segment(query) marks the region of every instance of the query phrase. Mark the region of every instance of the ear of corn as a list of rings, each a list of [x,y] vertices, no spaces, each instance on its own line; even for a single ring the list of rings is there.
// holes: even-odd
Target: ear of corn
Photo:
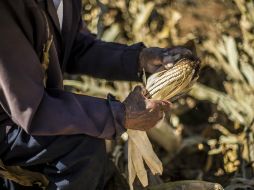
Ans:
[[[150,77],[148,78],[146,87],[148,92],[148,97],[151,98],[159,100],[170,100],[176,96],[186,91],[188,91],[193,84],[196,80],[197,78],[196,73],[199,67],[199,63],[196,61],[192,61],[188,59],[185,58],[180,60],[175,64],[175,66],[168,70],[164,70],[160,72],[154,74]]]
[[[172,101],[189,90],[197,79],[198,78],[197,73],[199,69],[199,62],[186,59],[182,59],[176,63],[173,67],[168,70],[164,70],[156,73],[150,76],[147,81],[146,86],[148,93],[146,96],[149,98],[160,100],[170,100]],[[128,163],[129,179],[129,183],[131,190],[133,189],[133,183],[136,175],[144,187],[148,186],[148,181],[147,172],[145,168],[144,161],[148,167],[154,175],[157,174],[162,174],[163,168],[161,162],[153,150],[152,146],[147,136],[146,132],[128,129],[127,132],[129,137],[128,142]]]

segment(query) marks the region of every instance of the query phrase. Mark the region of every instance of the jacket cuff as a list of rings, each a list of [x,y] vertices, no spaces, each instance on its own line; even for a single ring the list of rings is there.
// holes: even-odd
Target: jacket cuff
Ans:
[[[126,76],[128,76],[132,78],[129,80],[141,81],[141,79],[139,71],[139,56],[142,49],[146,47],[145,46],[143,43],[139,43],[132,45],[125,49],[123,56],[123,67],[126,72]]]
[[[108,94],[107,98],[111,111],[112,115],[113,115],[115,127],[115,137],[117,138],[121,136],[126,130],[124,126],[125,120],[125,108],[124,104],[116,100],[114,96],[110,94]]]

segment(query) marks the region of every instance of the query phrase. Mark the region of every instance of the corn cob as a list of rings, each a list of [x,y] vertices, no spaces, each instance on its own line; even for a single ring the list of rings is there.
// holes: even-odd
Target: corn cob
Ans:
[[[176,96],[185,92],[191,88],[191,87],[198,77],[197,73],[199,69],[199,62],[184,58],[177,62],[171,69],[162,71],[154,74],[150,77],[149,77],[147,81],[146,88],[148,92],[147,97],[150,98],[161,100],[170,100]]]
[[[198,60],[194,60],[190,58],[184,58],[175,63],[171,68],[156,73],[150,76],[147,81],[146,85],[147,93],[145,97],[160,100],[168,100],[172,101],[189,90],[197,79],[198,77],[199,66],[200,64]],[[153,174],[162,174],[163,169],[162,167],[162,163],[154,152],[151,144],[147,136],[146,132],[128,129],[127,133],[129,137],[128,142],[128,161],[129,181],[130,189],[133,190],[133,183],[136,176],[137,176],[142,184],[145,188],[148,184],[147,172],[144,166],[144,162],[145,162]]]

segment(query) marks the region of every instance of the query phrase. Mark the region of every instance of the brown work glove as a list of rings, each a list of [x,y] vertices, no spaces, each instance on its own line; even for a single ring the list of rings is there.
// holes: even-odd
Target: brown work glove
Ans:
[[[145,131],[155,126],[158,121],[163,118],[164,111],[169,111],[171,103],[167,101],[164,101],[147,99],[144,95],[146,91],[145,88],[141,87],[142,86],[137,86],[128,96],[123,103],[124,103],[125,107],[125,115],[126,113],[125,122],[125,128],[128,129],[142,130]]]
[[[194,56],[192,52],[188,49],[180,46],[176,47],[170,48],[157,48],[159,47],[144,48],[141,52],[139,57],[140,67],[140,71],[145,70],[146,72],[151,74],[159,71],[165,69],[167,69],[173,66],[173,64],[177,62],[181,58]]]

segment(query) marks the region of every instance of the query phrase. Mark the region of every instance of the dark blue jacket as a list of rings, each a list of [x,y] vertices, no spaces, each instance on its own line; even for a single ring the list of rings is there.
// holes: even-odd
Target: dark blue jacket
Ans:
[[[32,0],[0,0],[0,58],[0,126],[7,125],[17,125],[21,127],[28,133],[32,135],[61,135],[84,134],[100,138],[112,138],[118,133],[123,132],[124,112],[124,107],[122,103],[98,98],[74,94],[63,90],[63,72],[74,74],[88,74],[97,77],[113,80],[138,80],[138,61],[139,53],[143,47],[142,43],[129,46],[99,41],[84,28],[81,19],[81,0],[64,0],[64,11],[63,28],[60,32],[57,15],[52,1]],[[50,49],[50,62],[48,72],[48,77],[47,88],[44,88],[43,80],[44,76],[41,61],[43,46],[47,38],[46,24],[42,11],[45,10],[51,33],[54,35],[54,44]]]

